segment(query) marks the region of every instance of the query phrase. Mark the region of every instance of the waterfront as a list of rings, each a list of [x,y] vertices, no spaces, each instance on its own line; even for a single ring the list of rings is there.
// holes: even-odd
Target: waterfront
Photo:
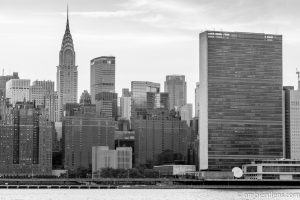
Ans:
[[[57,190],[58,189],[48,190],[35,190],[29,189],[25,190],[21,189],[17,190],[11,189],[9,190],[0,190],[0,200],[96,200],[100,199],[109,200],[148,200],[152,199],[159,200],[180,200],[184,199],[193,200],[199,200],[203,199],[208,200],[228,200],[226,199],[235,200],[258,199],[268,199],[283,200],[298,199],[300,198],[300,194],[299,190],[237,190],[209,189],[193,190],[189,189],[177,190],[168,190],[158,189],[154,190],[150,189],[144,190],[133,189],[111,190],[67,190],[63,189]]]

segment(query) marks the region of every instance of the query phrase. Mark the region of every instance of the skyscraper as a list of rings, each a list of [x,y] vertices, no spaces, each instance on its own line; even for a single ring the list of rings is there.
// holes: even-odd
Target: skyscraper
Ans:
[[[59,122],[59,115],[58,100],[58,96],[57,92],[52,92],[54,93],[48,93],[44,96],[45,110],[48,116],[48,119],[53,122]]]
[[[284,129],[285,127],[284,134],[285,143],[284,148],[285,158],[289,159],[293,159],[300,160],[300,90],[294,90],[294,86],[286,86],[284,87],[283,88],[284,112],[283,112],[285,120],[284,119],[285,124]]]
[[[70,31],[68,13],[67,14],[67,21],[65,33],[62,42],[61,49],[59,53],[59,66],[57,66],[57,82],[58,102],[60,116],[60,120],[63,114],[63,106],[67,103],[75,103],[77,102],[78,94],[78,74],[77,67],[79,67],[75,65],[75,54],[72,36]]]
[[[28,79],[10,79],[6,84],[6,97],[9,98],[9,102],[14,106],[16,102],[30,101],[29,100],[29,96],[30,80]]]
[[[130,96],[126,97],[128,96],[122,96],[120,99],[120,115],[122,119],[125,119],[130,120],[131,114],[131,98]]]
[[[132,103],[131,108],[131,117],[135,117],[138,115],[145,115],[147,112],[147,93],[150,92],[155,93],[159,93],[160,91],[160,84],[146,81],[132,81],[131,84]]]
[[[200,169],[209,169],[230,170],[234,167],[259,159],[271,159],[282,158],[283,131],[282,108],[282,36],[278,35],[232,32],[225,32],[207,31],[200,34],[200,92],[199,96],[200,102],[199,131],[199,138],[200,142],[199,149]]]
[[[187,93],[185,77],[184,75],[168,75],[167,77],[166,75],[166,80],[164,84],[164,92],[168,92],[169,94],[170,109],[174,109],[175,107],[179,107],[185,105],[187,101]]]
[[[117,93],[107,92],[101,92],[97,94],[96,94],[95,98],[96,102],[95,100],[97,114],[104,118],[112,118],[116,120],[117,120],[118,112],[118,104],[117,106],[118,97]]]
[[[114,93],[115,91],[115,57],[111,56],[104,56],[96,58],[95,58],[91,60],[90,65],[90,89],[91,93],[92,103],[95,103],[95,98],[98,93],[103,92],[110,92]]]
[[[45,98],[47,94],[53,94],[54,92],[54,82],[52,81],[34,81],[30,87],[29,94],[29,100],[33,102],[34,100],[36,105],[45,105]]]

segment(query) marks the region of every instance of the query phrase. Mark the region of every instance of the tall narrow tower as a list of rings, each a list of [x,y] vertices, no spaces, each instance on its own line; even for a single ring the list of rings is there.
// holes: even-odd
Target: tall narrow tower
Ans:
[[[77,67],[79,67],[75,65],[75,54],[72,36],[70,32],[69,23],[68,12],[68,8],[67,10],[67,18],[66,29],[63,38],[60,52],[59,53],[59,66],[57,66],[57,87],[58,97],[59,117],[60,115],[59,119],[60,121],[63,115],[63,106],[67,103],[76,103],[77,101],[78,89],[78,74]]]
[[[298,69],[296,69],[296,73],[298,77],[298,89],[300,92],[300,73]]]

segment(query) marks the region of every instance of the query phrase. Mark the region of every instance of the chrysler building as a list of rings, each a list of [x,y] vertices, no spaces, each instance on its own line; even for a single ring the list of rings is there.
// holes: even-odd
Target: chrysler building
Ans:
[[[78,83],[78,74],[77,67],[79,67],[75,65],[75,54],[73,42],[69,27],[68,8],[67,11],[67,20],[66,29],[63,38],[59,55],[59,66],[57,66],[57,82],[58,102],[59,116],[59,120],[61,120],[63,115],[63,108],[66,103],[77,103]]]

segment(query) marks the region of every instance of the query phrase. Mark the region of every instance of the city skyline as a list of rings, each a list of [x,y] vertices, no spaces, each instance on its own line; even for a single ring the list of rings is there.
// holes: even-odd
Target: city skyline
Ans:
[[[77,54],[77,61],[79,77],[79,93],[85,89],[89,89],[89,63],[91,59],[101,56],[116,56],[116,91],[119,95],[124,87],[130,88],[131,81],[146,81],[157,82],[162,85],[166,75],[181,74],[186,76],[188,103],[194,103],[194,91],[198,77],[198,34],[207,29],[236,31],[273,33],[282,34],[284,39],[283,48],[283,85],[296,85],[297,52],[300,48],[300,40],[296,39],[300,31],[297,27],[297,6],[300,2],[290,1],[288,5],[283,1],[276,1],[277,5],[273,1],[238,3],[234,1],[228,1],[228,9],[221,12],[222,3],[203,1],[199,3],[195,1],[186,2],[182,1],[163,2],[155,1],[116,1],[110,4],[100,1],[90,1],[88,5],[82,1],[69,1],[70,13],[70,24]],[[42,2],[31,0],[25,4],[21,1],[0,2],[0,23],[3,29],[0,34],[0,53],[5,56],[0,58],[0,70],[5,69],[5,74],[12,74],[13,71],[18,71],[21,79],[42,80],[56,80],[56,67],[58,63],[58,52],[65,27],[67,1],[60,1]],[[254,9],[257,16],[249,16]],[[18,59],[11,62],[17,55]],[[239,10],[239,12],[230,12],[234,10]]]

